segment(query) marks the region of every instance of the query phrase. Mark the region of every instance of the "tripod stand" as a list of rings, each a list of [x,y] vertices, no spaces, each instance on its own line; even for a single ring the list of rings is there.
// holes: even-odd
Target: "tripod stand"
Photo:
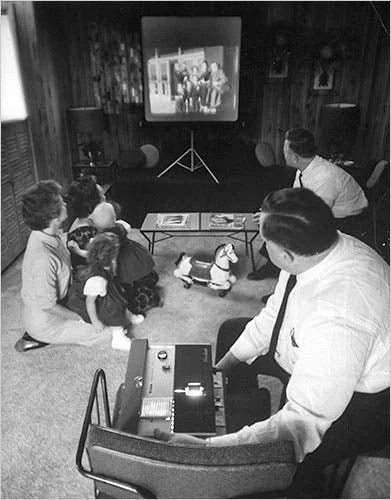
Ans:
[[[191,141],[190,148],[184,153],[180,156],[163,171],[156,177],[160,178],[162,176],[172,168],[177,165],[190,171],[190,172],[194,172],[203,166],[207,170],[214,180],[215,182],[219,184],[219,181],[204,161],[197,152],[194,146],[194,133],[195,132],[191,131]],[[190,166],[185,164],[181,163],[181,160],[185,158],[185,157],[190,154]],[[195,159],[199,161],[199,163],[195,165]]]

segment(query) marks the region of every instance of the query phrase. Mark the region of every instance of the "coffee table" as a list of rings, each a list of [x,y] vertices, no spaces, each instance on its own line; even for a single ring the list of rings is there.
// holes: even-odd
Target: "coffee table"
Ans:
[[[250,252],[252,266],[255,271],[254,253],[252,244],[259,232],[258,224],[254,222],[252,213],[233,213],[234,218],[243,218],[244,221],[241,227],[210,227],[210,221],[211,215],[216,212],[195,212],[177,213],[148,213],[143,222],[140,232],[148,242],[148,250],[153,254],[157,243],[173,237],[177,235],[189,237],[193,237],[202,233],[203,236],[214,236],[221,234],[241,242],[245,244],[246,255]],[[188,216],[184,225],[170,226],[158,224],[158,219],[161,219],[162,215],[175,217],[184,216]]]

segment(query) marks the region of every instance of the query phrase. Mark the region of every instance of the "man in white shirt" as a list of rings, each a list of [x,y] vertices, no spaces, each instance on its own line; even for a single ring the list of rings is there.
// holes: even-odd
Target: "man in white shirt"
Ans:
[[[293,482],[292,497],[300,493],[307,478],[317,476],[326,466],[352,454],[383,448],[389,441],[389,351],[390,347],[389,280],[389,267],[377,253],[357,239],[337,231],[331,208],[310,190],[289,188],[271,193],[264,200],[260,217],[260,232],[265,242],[271,259],[281,270],[276,290],[261,313],[254,318],[240,318],[229,320],[221,326],[217,341],[216,368],[223,369],[228,378],[228,394],[241,393],[247,386],[254,387],[257,373],[275,374],[286,384],[286,402],[279,411],[266,420],[244,427],[236,432],[203,440],[185,435],[167,435],[157,432],[155,437],[180,442],[191,442],[208,446],[222,446],[249,443],[263,443],[286,439],[292,441],[299,466]],[[292,278],[298,280],[287,299],[286,288]],[[280,320],[281,326],[275,338],[276,325]],[[281,319],[281,308],[285,301],[286,309]]]
[[[358,237],[363,232],[362,217],[360,217],[368,206],[368,202],[363,190],[353,177],[343,169],[328,161],[316,155],[316,144],[314,135],[306,129],[296,128],[286,132],[283,150],[286,164],[291,167],[297,169],[293,187],[304,187],[312,190],[330,206],[337,221],[337,228],[343,232]],[[249,273],[248,280],[260,280],[271,277],[278,277],[279,270],[270,262],[263,246],[260,254],[267,258],[267,263],[259,269]],[[255,214],[256,219],[259,214]]]

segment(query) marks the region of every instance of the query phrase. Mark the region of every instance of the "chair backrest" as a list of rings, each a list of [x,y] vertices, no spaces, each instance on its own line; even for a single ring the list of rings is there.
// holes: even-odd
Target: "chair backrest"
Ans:
[[[276,163],[275,155],[272,147],[269,143],[265,142],[261,142],[256,145],[255,150],[255,154],[257,159],[262,167],[273,167]]]
[[[272,491],[275,498],[277,494],[284,495],[291,483],[296,468],[295,457],[292,443],[288,441],[276,442],[262,445],[256,444],[218,447],[204,447],[170,443],[131,434],[112,428],[105,373],[102,369],[98,369],[95,374],[87,406],[76,456],[76,467],[82,475],[94,481],[97,498],[231,498],[257,494],[257,498],[268,497]],[[120,387],[117,396],[117,402],[112,421],[116,422],[123,392]],[[84,465],[88,456],[89,468]]]
[[[381,176],[385,168],[388,164],[387,160],[382,160],[377,163],[368,179],[366,183],[366,188],[370,190],[372,190],[377,183]]]
[[[162,442],[125,433],[116,430],[95,425],[90,425],[86,448],[92,470],[96,475],[120,481],[132,486],[138,491],[140,495],[130,496],[128,492],[126,498],[225,498],[244,497],[251,494],[266,494],[270,492],[284,492],[290,485],[296,468],[292,444],[286,441],[261,445],[256,444],[221,447],[203,447]],[[122,490],[96,480],[98,490],[114,498],[123,498]]]

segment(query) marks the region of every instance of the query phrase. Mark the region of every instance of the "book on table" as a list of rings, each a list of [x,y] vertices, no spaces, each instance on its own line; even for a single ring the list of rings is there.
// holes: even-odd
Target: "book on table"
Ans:
[[[210,228],[219,229],[243,229],[246,218],[240,214],[226,213],[211,213],[210,217],[209,226]]]
[[[179,213],[175,214],[158,214],[156,223],[158,227],[163,228],[184,228],[189,227],[190,218],[190,214],[186,213]]]

